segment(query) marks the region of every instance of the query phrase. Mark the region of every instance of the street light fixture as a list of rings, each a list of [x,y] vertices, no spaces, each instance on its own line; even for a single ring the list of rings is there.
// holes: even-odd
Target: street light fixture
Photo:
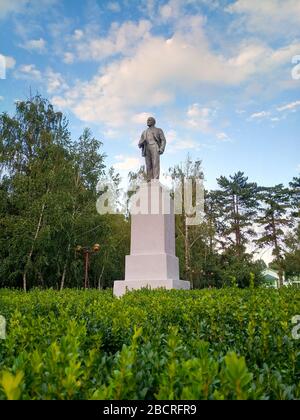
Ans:
[[[87,289],[89,288],[89,278],[88,274],[89,268],[90,255],[93,255],[99,252],[101,248],[99,244],[94,244],[91,248],[89,247],[84,247],[80,245],[76,246],[75,250],[77,255],[78,254],[82,254],[84,258],[84,268],[85,272],[84,279],[84,288]]]

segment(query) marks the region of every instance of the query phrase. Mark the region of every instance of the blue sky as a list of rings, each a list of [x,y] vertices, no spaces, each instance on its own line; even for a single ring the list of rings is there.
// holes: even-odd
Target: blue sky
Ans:
[[[142,162],[137,144],[148,115],[154,115],[167,136],[167,148],[162,160],[163,170],[184,160],[188,152],[193,159],[202,159],[208,189],[216,187],[216,178],[221,175],[229,175],[239,170],[244,171],[250,179],[264,185],[287,183],[300,172],[299,134],[300,130],[300,66],[296,67],[300,59],[300,0],[168,0],[125,0],[115,1],[93,0],[0,0],[0,61],[6,59],[6,79],[0,79],[0,111],[14,112],[14,102],[38,91],[45,96],[68,116],[73,139],[77,139],[84,127],[90,127],[95,137],[103,141],[108,163],[114,166],[124,177],[129,170],[137,169]]]

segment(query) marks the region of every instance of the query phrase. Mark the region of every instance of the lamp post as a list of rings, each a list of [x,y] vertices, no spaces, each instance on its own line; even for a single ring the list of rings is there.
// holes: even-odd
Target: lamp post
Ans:
[[[94,244],[92,248],[87,247],[83,247],[79,244],[76,248],[76,253],[79,254],[79,253],[83,255],[84,259],[84,288],[87,289],[89,288],[89,277],[88,273],[89,271],[89,267],[90,255],[93,255],[99,252],[100,248],[100,244]]]

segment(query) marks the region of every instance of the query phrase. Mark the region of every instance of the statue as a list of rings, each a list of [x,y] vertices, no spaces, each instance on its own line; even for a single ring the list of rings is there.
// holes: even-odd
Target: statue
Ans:
[[[150,117],[147,122],[148,128],[144,131],[138,144],[146,161],[148,183],[140,182],[139,190],[131,203],[135,206],[130,206],[131,214],[131,238],[130,255],[126,255],[125,274],[125,280],[115,281],[113,293],[117,297],[123,296],[127,291],[144,288],[155,289],[159,288],[172,289],[181,289],[186,290],[190,289],[190,282],[180,280],[179,271],[179,262],[175,252],[175,222],[174,201],[168,188],[164,187],[159,181],[160,169],[160,155],[164,153],[166,141],[163,131],[155,126],[155,118]]]
[[[148,128],[143,132],[140,140],[138,145],[142,150],[142,156],[145,157],[146,166],[147,174],[147,181],[149,182],[153,179],[159,179],[160,173],[160,157],[164,152],[166,144],[166,140],[162,129],[155,127],[156,122],[153,117],[149,117],[147,121]]]

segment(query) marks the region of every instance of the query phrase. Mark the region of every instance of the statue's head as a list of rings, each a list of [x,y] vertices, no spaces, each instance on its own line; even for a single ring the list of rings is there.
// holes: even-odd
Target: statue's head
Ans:
[[[147,121],[148,128],[149,127],[155,126],[156,122],[155,118],[153,117],[149,117]]]

